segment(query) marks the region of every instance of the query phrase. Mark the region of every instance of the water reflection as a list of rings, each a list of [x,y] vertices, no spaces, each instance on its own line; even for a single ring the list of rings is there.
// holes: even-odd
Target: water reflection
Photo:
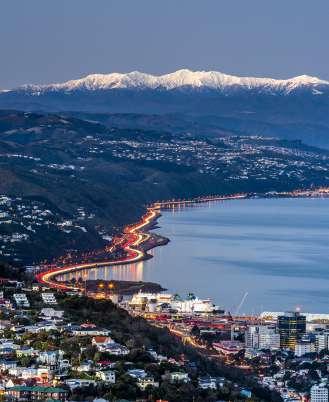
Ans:
[[[81,277],[84,281],[87,280],[111,280],[134,281],[143,281],[143,272],[144,262],[143,261],[136,263],[132,264],[128,264],[113,266],[107,266],[94,268],[90,269],[86,269],[58,276],[58,280],[63,281],[69,281],[73,279],[77,280]]]
[[[233,311],[239,304],[243,295],[249,293],[240,313],[260,312],[264,310],[284,311],[300,306],[306,311],[328,313],[328,307],[325,295],[329,296],[328,248],[329,244],[329,199],[259,199],[257,200],[241,200],[194,205],[190,208],[175,208],[163,212],[163,216],[159,221],[159,228],[154,231],[171,239],[168,245],[152,250],[155,258],[135,264],[97,268],[75,273],[62,277],[66,279],[89,279],[146,281],[159,283],[173,293],[184,295],[188,292],[192,292],[203,298],[211,297],[215,303]]]

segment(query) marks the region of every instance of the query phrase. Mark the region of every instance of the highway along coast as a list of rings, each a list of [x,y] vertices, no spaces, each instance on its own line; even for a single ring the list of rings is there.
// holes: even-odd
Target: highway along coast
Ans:
[[[81,291],[83,287],[67,282],[62,282],[55,280],[58,276],[76,271],[106,266],[116,266],[119,270],[121,265],[135,263],[151,257],[146,252],[154,247],[166,244],[169,240],[162,237],[156,237],[149,231],[155,224],[160,215],[161,209],[175,208],[177,206],[181,206],[204,202],[220,201],[258,197],[308,197],[327,196],[329,192],[328,189],[319,189],[317,190],[305,190],[286,193],[267,194],[237,194],[222,196],[213,196],[201,197],[189,200],[173,200],[155,203],[148,207],[146,212],[137,223],[125,227],[121,235],[107,247],[102,259],[96,261],[91,258],[80,263],[75,263],[50,266],[46,266],[44,270],[36,275],[37,281],[51,288],[66,291],[70,290]],[[123,252],[114,258],[116,249],[120,249]]]
[[[152,235],[148,231],[155,223],[159,217],[161,208],[171,208],[180,205],[188,205],[201,202],[222,201],[233,199],[242,199],[249,196],[246,194],[234,194],[225,196],[219,195],[202,197],[186,200],[172,200],[155,203],[148,207],[146,214],[141,217],[140,221],[134,224],[125,227],[122,234],[118,240],[110,245],[107,249],[108,253],[113,253],[118,246],[125,252],[125,256],[121,258],[99,261],[95,261],[59,266],[44,267],[44,270],[36,275],[36,280],[40,283],[50,288],[65,291],[81,291],[82,287],[68,283],[61,283],[55,279],[60,275],[70,273],[81,270],[95,268],[102,266],[119,266],[125,264],[135,263],[150,257],[147,253],[147,250],[160,245],[166,245],[170,239],[162,238],[156,242],[149,244]]]
[[[147,252],[143,249],[143,245],[151,239],[151,235],[146,231],[153,226],[160,214],[160,210],[158,205],[153,206],[148,208],[146,214],[142,216],[140,221],[132,225],[126,226],[120,239],[109,247],[108,252],[114,252],[115,248],[120,246],[125,252],[125,256],[121,258],[117,259],[69,265],[59,266],[54,268],[46,269],[36,275],[37,281],[51,288],[59,290],[68,291],[70,290],[77,291],[82,289],[75,285],[71,285],[67,283],[61,283],[56,280],[57,275],[70,273],[75,271],[103,266],[114,266],[132,263],[140,261],[148,257]],[[168,239],[163,238],[162,244],[166,244]],[[157,244],[153,245],[149,245],[148,249],[161,244]]]

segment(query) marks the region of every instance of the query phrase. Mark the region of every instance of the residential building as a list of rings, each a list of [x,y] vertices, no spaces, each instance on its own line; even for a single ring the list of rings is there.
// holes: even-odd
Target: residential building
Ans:
[[[61,401],[66,401],[68,394],[68,392],[62,388],[53,387],[31,386],[33,387],[23,386],[15,386],[7,389],[6,388],[5,395],[13,400],[18,400],[16,401],[25,400],[31,400],[36,401],[40,400],[41,401],[49,399]]]
[[[58,361],[62,359],[64,355],[64,352],[60,350],[55,350],[57,351],[50,351],[40,352],[38,357],[38,361],[43,364],[52,365],[56,365]]]
[[[315,334],[315,347],[317,352],[319,352],[323,350],[329,350],[329,331],[325,331]]]
[[[238,341],[229,341],[224,340],[222,341],[217,343],[213,343],[213,348],[219,352],[225,355],[233,355],[238,353],[242,350],[244,349],[245,345],[242,343]]]
[[[216,390],[217,388],[217,382],[216,378],[212,377],[208,376],[210,377],[202,377],[198,378],[198,387],[202,389],[211,389]]]
[[[148,376],[144,378],[139,378],[137,382],[137,386],[143,391],[148,387],[159,387],[159,382],[156,382],[153,377],[149,376]]]
[[[15,302],[18,307],[30,308],[30,304],[25,293],[15,293],[13,296]]]
[[[16,368],[17,364],[17,361],[7,360],[1,360],[0,363],[0,372],[8,370],[14,368]]]
[[[74,368],[76,371],[81,372],[89,372],[93,370],[93,362],[89,360],[84,362],[83,362],[78,366]]]
[[[41,316],[45,318],[44,319],[48,320],[53,319],[59,319],[63,318],[64,312],[65,311],[60,310],[56,310],[53,308],[43,308],[40,313]]]
[[[142,369],[132,369],[128,370],[127,374],[136,379],[144,378],[147,377],[147,373]]]
[[[55,305],[57,304],[57,301],[54,294],[52,293],[46,292],[41,294],[43,302],[46,304]]]
[[[86,387],[90,385],[95,385],[96,383],[97,382],[93,380],[81,379],[77,379],[71,378],[67,380],[66,379],[65,384],[72,390],[76,388],[85,387]]]
[[[113,344],[114,342],[112,338],[108,336],[96,336],[92,338],[92,345],[96,346],[97,348],[97,349],[101,350],[105,349],[108,344]]]
[[[300,340],[299,342],[298,340],[295,346],[295,356],[300,357],[304,356],[304,355],[315,352],[315,344],[309,340]]]
[[[311,397],[310,401],[313,402],[328,402],[328,389],[325,384],[322,384],[318,385],[314,385],[312,386],[310,391]]]
[[[274,350],[280,348],[280,335],[277,331],[275,327],[266,325],[253,325],[249,326],[245,336],[246,348],[259,349],[267,349]]]
[[[96,374],[96,378],[101,379],[99,380],[103,381],[107,383],[110,383],[115,384],[116,380],[115,372],[111,370],[107,370],[105,371],[97,371]]]
[[[181,382],[186,383],[190,381],[190,379],[187,373],[183,372],[173,372],[169,373],[169,380],[172,382]]]

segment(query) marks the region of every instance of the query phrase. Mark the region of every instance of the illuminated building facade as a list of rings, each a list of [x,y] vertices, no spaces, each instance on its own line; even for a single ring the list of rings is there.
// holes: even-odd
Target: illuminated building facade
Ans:
[[[298,339],[306,332],[306,317],[298,312],[288,312],[283,315],[278,316],[278,328],[280,336],[280,344],[281,348],[288,348],[294,350]]]

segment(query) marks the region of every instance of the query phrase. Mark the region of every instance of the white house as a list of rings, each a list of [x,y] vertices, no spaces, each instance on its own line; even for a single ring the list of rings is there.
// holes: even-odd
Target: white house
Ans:
[[[46,292],[41,294],[43,302],[46,304],[55,305],[57,304],[57,301],[54,294],[52,293]]]
[[[56,310],[53,308],[43,308],[40,313],[40,315],[44,317],[44,318],[49,320],[50,319],[56,318],[59,319],[63,318],[64,312],[65,311],[60,310]]]
[[[56,365],[58,361],[62,359],[64,354],[64,352],[60,350],[55,350],[57,351],[48,351],[40,352],[39,354],[38,361],[43,364],[52,365]]]
[[[295,348],[295,356],[300,357],[305,355],[311,353],[315,352],[315,345],[313,342],[307,341],[300,341],[296,343]]]
[[[171,382],[182,382],[186,383],[190,381],[190,379],[187,373],[183,372],[173,372],[169,373],[169,378]]]
[[[97,371],[96,374],[96,378],[100,379],[100,380],[105,382],[108,383],[115,384],[116,380],[115,372],[110,370],[105,370],[107,371]]]
[[[91,361],[87,361],[83,362],[78,366],[74,368],[76,371],[81,372],[89,372],[93,370],[93,362]]]
[[[99,349],[101,350],[108,353],[112,355],[118,356],[122,356],[130,354],[129,353],[129,349],[125,346],[121,345],[117,343],[110,343],[112,344],[107,344],[103,349]]]
[[[92,384],[93,385],[97,384],[95,383],[97,382],[93,380],[79,379],[69,379],[65,381],[66,385],[72,390],[76,388],[82,387],[86,387]]]
[[[16,368],[17,364],[17,361],[5,360],[1,360],[0,363],[0,370],[1,372],[4,371],[14,368]]]
[[[143,392],[148,386],[155,387],[159,387],[159,382],[156,382],[153,377],[149,376],[148,376],[144,378],[138,378],[137,385]]]
[[[198,378],[198,387],[202,389],[211,389],[216,390],[217,388],[217,382],[216,378],[210,377],[202,377]]]
[[[18,307],[24,307],[26,308],[30,307],[30,304],[25,293],[16,293],[12,295],[14,296],[13,297],[15,302]]]

